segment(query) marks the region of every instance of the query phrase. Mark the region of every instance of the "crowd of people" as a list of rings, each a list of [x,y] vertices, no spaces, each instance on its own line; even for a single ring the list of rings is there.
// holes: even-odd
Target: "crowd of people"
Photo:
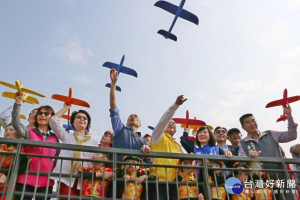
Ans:
[[[124,180],[117,183],[117,197],[124,199],[145,199],[147,189],[148,199],[200,199],[207,199],[203,191],[203,175],[201,170],[196,170],[194,166],[209,166],[210,195],[212,199],[226,199],[228,196],[224,187],[225,178],[233,176],[238,178],[243,183],[250,180],[255,176],[262,180],[288,178],[282,173],[265,173],[259,172],[253,173],[243,170],[248,168],[273,169],[283,169],[283,165],[271,163],[253,164],[229,161],[232,156],[265,157],[271,157],[282,158],[284,153],[278,144],[292,141],[297,138],[297,124],[293,120],[291,107],[287,105],[283,107],[288,119],[288,130],[282,132],[270,130],[266,131],[260,131],[254,116],[250,114],[246,114],[240,117],[241,127],[247,132],[247,136],[242,139],[242,134],[238,128],[227,129],[226,127],[218,126],[213,130],[208,126],[203,126],[196,130],[185,128],[179,144],[173,137],[176,132],[176,125],[172,118],[178,108],[188,100],[182,95],[178,96],[174,103],[170,106],[162,116],[152,133],[142,136],[139,130],[141,126],[141,120],[137,114],[131,114],[124,125],[120,117],[116,99],[116,85],[118,78],[118,73],[114,68],[110,72],[111,85],[110,94],[110,115],[112,127],[112,131],[106,131],[99,142],[92,138],[89,132],[91,117],[87,111],[79,110],[72,113],[70,123],[74,129],[72,133],[68,130],[64,129],[61,118],[72,106],[65,104],[62,109],[55,113],[51,106],[42,106],[31,111],[28,118],[29,125],[25,126],[20,123],[20,112],[23,94],[16,92],[14,105],[2,113],[0,122],[5,128],[4,138],[22,138],[36,141],[89,146],[104,148],[116,148],[140,150],[146,154],[142,157],[118,155],[117,161],[123,161],[131,164],[117,166],[116,170],[111,165],[99,161],[111,160],[110,156],[102,153],[83,152],[31,146],[26,146],[21,150],[25,153],[72,158],[73,159],[59,159],[31,157],[27,159],[21,159],[21,167],[23,160],[29,166],[28,170],[33,171],[70,174],[82,174],[81,178],[62,176],[64,177],[32,174],[28,174],[20,167],[15,190],[29,192],[46,193],[51,194],[56,181],[59,194],[66,200],[68,195],[77,196],[112,197],[112,180],[115,172],[117,178]],[[184,153],[200,155],[223,155],[229,158],[223,161],[212,161],[206,159],[204,163],[199,160],[187,159],[150,158],[146,155],[150,152]],[[245,190],[240,194],[231,194],[230,199],[279,199],[284,195],[291,194],[280,193],[275,196],[269,188],[262,188],[253,193]],[[2,155],[0,168],[12,168],[12,156]],[[138,163],[152,163],[153,165],[184,166],[183,169],[159,167],[142,168]],[[4,190],[9,180],[9,174],[0,171],[0,190]],[[11,152],[18,148],[13,145],[0,144],[0,152]],[[300,154],[300,144],[295,144],[290,150],[293,156],[298,158]],[[77,159],[89,159],[95,161],[89,162],[81,162]],[[237,168],[242,170],[233,172],[225,168]],[[25,194],[23,199],[32,199],[32,195]],[[22,199],[20,195],[16,193],[15,200]],[[170,183],[175,181],[180,182],[178,186]],[[36,196],[35,200],[44,199],[44,197]],[[159,181],[158,185],[150,180]],[[186,184],[187,182],[196,183],[192,185]],[[298,164],[295,169],[300,169]],[[299,175],[294,178],[298,180]]]

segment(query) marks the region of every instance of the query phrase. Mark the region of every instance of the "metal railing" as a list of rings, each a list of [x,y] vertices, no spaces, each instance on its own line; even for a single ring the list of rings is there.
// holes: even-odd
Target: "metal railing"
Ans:
[[[266,200],[268,195],[273,199],[298,199],[299,183],[292,175],[300,174],[300,171],[292,170],[287,170],[286,164],[300,164],[300,160],[296,159],[268,158],[258,158],[252,159],[248,157],[238,157],[228,158],[223,156],[186,154],[177,154],[157,152],[151,152],[147,154],[137,150],[70,145],[66,144],[41,142],[19,139],[12,139],[0,138],[0,145],[7,145],[16,147],[14,151],[8,152],[1,151],[0,168],[0,174],[4,173],[8,179],[0,184],[0,200],[5,198],[8,200],[13,199],[17,196],[21,199],[28,195],[36,199],[118,199],[122,193],[124,199],[124,188],[130,187],[134,188],[133,192],[136,199],[138,199],[139,191],[138,183],[133,179],[125,179],[126,169],[115,170],[121,166],[129,165],[132,163],[117,161],[117,155],[156,158],[175,159],[196,160],[199,165],[188,166],[184,165],[164,165],[144,163],[134,163],[133,166],[140,166],[143,170],[136,168],[134,174],[137,175],[143,172],[146,176],[142,183],[143,189],[143,194],[141,199],[162,199],[158,192],[164,188],[167,199],[173,200],[169,193],[170,188],[177,194],[177,198],[185,192],[189,194],[193,188],[198,197],[201,192],[205,199],[211,199],[217,195],[221,199],[222,192],[226,186],[225,183],[229,177],[242,177],[244,190],[253,193],[244,197],[237,195],[225,193],[226,199],[258,199],[259,191]],[[91,195],[83,194],[83,182],[87,177],[83,169],[74,174],[70,173],[53,173],[50,166],[48,171],[40,171],[41,163],[41,158],[47,158],[54,162],[54,160],[68,161],[78,161],[79,165],[84,166],[84,163],[103,163],[114,171],[108,181],[104,176],[106,172],[102,171],[99,179],[94,172],[97,170],[92,166],[88,180],[91,185],[98,183],[101,191],[107,191],[109,197],[101,196],[95,197],[91,189]],[[21,150],[26,146],[39,147],[52,149],[74,151],[97,153],[108,155],[109,160],[98,160],[31,154],[26,153]],[[60,181],[63,177],[77,180],[79,191],[79,195],[72,196],[69,190],[69,195],[61,195],[59,189],[61,185]],[[15,190],[20,174],[25,174],[25,183],[30,175],[37,175],[36,182],[31,192],[25,191],[25,184],[21,190]],[[229,166],[237,162],[257,166],[253,168],[237,168],[211,167],[211,163],[218,163],[220,160]],[[167,169],[174,169],[176,177],[174,180],[161,180],[156,176],[159,169],[164,169],[166,178],[172,174],[167,174]],[[44,192],[38,192],[37,182],[42,176],[47,176],[47,184]],[[36,170],[29,170],[31,158],[39,158],[38,166],[36,166]],[[53,192],[50,192],[50,177],[56,177],[56,181]],[[184,181],[188,178],[187,169],[194,169],[193,174],[194,180]],[[266,169],[263,167],[258,167],[265,163],[276,165],[276,169]],[[146,169],[152,168],[155,173],[150,176]],[[3,163],[9,159],[12,159],[8,166],[4,166]],[[187,195],[185,199],[193,199],[192,195]],[[118,176],[117,170],[122,176]],[[62,161],[60,168],[63,168]]]

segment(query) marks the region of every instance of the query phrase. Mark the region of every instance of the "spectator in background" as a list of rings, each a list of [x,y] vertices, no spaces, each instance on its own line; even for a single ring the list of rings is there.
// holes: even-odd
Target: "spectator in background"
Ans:
[[[112,132],[108,130],[106,131],[105,131],[103,136],[102,137],[100,141],[99,147],[110,148],[112,147],[113,139],[113,132]]]
[[[228,145],[230,151],[231,151],[234,156],[238,156],[239,144],[239,143],[241,140],[242,139],[242,135],[239,129],[236,128],[232,128],[228,130],[227,135],[228,139],[231,143],[233,145]]]
[[[146,140],[149,145],[150,145],[151,141],[151,135],[147,134],[146,133],[143,137],[145,141]]]

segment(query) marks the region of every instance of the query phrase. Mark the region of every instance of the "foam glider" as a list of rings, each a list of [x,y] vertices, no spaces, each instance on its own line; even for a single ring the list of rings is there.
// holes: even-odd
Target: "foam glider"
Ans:
[[[204,126],[204,125],[189,125],[189,128],[195,130],[197,130]],[[213,130],[213,127],[209,125],[205,125],[207,127],[211,130]],[[185,128],[186,125],[185,124],[181,124],[180,128],[181,126],[181,128]],[[197,120],[196,116],[195,118],[194,116],[194,120]]]
[[[16,80],[15,83],[15,85],[2,81],[0,81],[0,85],[1,84],[5,86],[16,90],[20,93],[29,93],[27,94],[25,94],[22,99],[24,103],[25,102],[33,104],[39,104],[39,100],[34,97],[28,95],[30,94],[42,97],[45,97],[45,95],[39,93],[29,89],[23,87],[23,86],[19,80]],[[11,92],[8,92],[6,91],[2,93],[2,96],[8,98],[14,99],[15,93]]]
[[[283,93],[283,99],[276,100],[268,103],[266,106],[266,108],[268,108],[278,106],[282,106],[286,107],[288,105],[286,104],[292,103],[296,101],[299,101],[300,100],[300,96],[298,96],[288,97],[288,92],[286,88]],[[281,116],[277,119],[277,121],[275,122],[284,121],[287,119],[287,116],[283,109],[283,115],[279,115]]]
[[[116,64],[111,62],[105,62],[103,65],[103,67],[106,67],[112,69],[116,69],[118,72],[118,76],[121,72],[122,73],[136,77],[138,76],[136,71],[130,68],[123,66],[124,61],[125,59],[125,55],[123,55],[121,60],[120,64]],[[116,86],[116,90],[120,92],[121,92],[121,88],[118,86]],[[109,84],[108,82],[105,86],[110,88],[111,86],[110,82]]]
[[[78,99],[72,97],[72,88],[70,87],[68,96],[61,95],[57,94],[54,94],[50,97],[53,99],[67,103],[65,104],[67,105],[76,105],[90,108],[90,105],[85,101]],[[71,117],[70,112],[70,108],[68,111],[68,115],[63,115],[62,118],[64,118],[68,120],[68,124],[63,126],[66,128],[70,130],[74,130],[70,123],[70,119]]]
[[[171,25],[168,31],[160,29],[157,33],[163,36],[167,39],[169,38],[170,39],[174,41],[177,41],[177,37],[173,34],[171,32],[178,18],[179,17],[186,20],[198,25],[199,21],[198,17],[194,14],[189,12],[189,11],[184,10],[183,7],[185,3],[186,0],[181,0],[179,7],[166,1],[160,0],[162,1],[157,1],[154,5],[168,12],[173,14],[175,16]]]
[[[24,102],[32,104],[39,104],[39,100],[37,98],[30,96],[29,97],[29,93],[28,95],[27,93],[23,95],[22,100]],[[9,99],[14,99],[15,95],[15,93],[11,92],[6,92],[8,91],[2,93],[2,97],[11,98]]]
[[[176,121],[174,122],[180,124],[184,124],[186,128],[190,127],[191,125],[206,126],[206,123],[204,121],[192,119],[189,119],[189,112],[187,109],[186,113],[186,117],[185,119],[183,118],[173,118],[172,120]]]

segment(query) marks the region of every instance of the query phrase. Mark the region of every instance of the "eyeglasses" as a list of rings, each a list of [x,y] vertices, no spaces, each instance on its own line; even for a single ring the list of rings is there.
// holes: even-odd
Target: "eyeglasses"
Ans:
[[[111,135],[107,133],[106,133],[102,136],[107,137],[111,137]]]
[[[78,119],[82,119],[86,121],[88,120],[88,118],[84,116],[78,115],[74,118]]]
[[[224,130],[216,130],[215,133],[218,134],[222,133],[225,134],[226,132],[226,130],[222,129]]]
[[[44,112],[40,111],[39,110],[38,115],[42,116],[40,115],[45,115],[46,116],[50,115],[50,112]]]

